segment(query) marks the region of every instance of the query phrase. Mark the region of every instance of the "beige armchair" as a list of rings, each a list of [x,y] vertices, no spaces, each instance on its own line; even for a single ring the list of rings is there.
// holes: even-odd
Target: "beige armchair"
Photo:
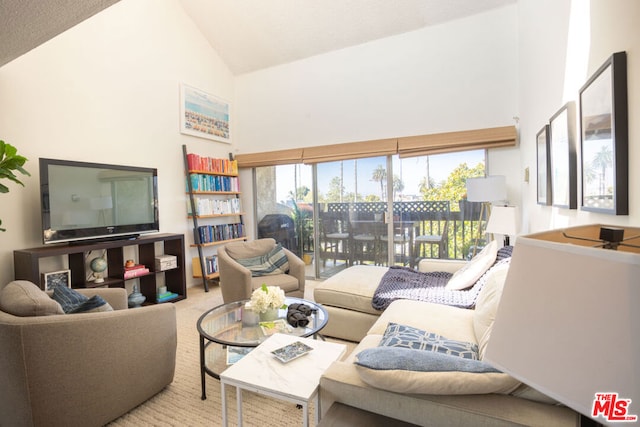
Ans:
[[[305,280],[305,265],[303,261],[289,250],[282,248],[288,259],[289,269],[286,274],[276,274],[260,276],[253,276],[251,270],[241,264],[236,260],[244,260],[265,255],[272,251],[277,246],[274,238],[265,238],[247,242],[233,242],[217,249],[220,284],[224,303],[249,299],[254,289],[258,288],[263,284],[270,286],[279,286],[287,296],[304,298]]]
[[[27,317],[10,314],[6,294],[1,293],[0,314],[0,426],[101,426],[129,411],[159,392],[173,380],[175,367],[177,338],[175,308],[173,304],[161,304],[133,309],[127,309],[127,291],[122,288],[76,289],[90,297],[98,293],[115,311],[74,314],[39,315]]]

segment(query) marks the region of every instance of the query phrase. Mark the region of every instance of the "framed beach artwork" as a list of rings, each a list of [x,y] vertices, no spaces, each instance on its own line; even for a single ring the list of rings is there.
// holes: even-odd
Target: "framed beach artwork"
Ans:
[[[563,106],[560,110],[551,117],[549,124],[551,185],[551,198],[553,206],[573,209],[577,209],[577,163],[575,121],[575,102],[569,102]]]
[[[207,139],[215,140],[220,142],[231,143],[230,128],[230,103],[222,99],[190,86],[181,83],[180,88],[180,129],[181,133]]]
[[[619,52],[612,55],[594,74],[580,90],[581,161],[582,185],[581,210],[620,215],[627,215],[629,210],[628,203],[628,121],[626,52]]]

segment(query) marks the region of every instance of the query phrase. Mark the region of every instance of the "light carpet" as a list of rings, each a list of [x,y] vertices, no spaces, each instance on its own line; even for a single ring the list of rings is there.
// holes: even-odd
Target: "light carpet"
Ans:
[[[210,376],[206,376],[207,400],[201,400],[200,366],[199,355],[199,335],[196,328],[197,321],[204,312],[223,303],[219,287],[213,285],[207,293],[200,287],[188,288],[187,299],[175,303],[177,311],[177,328],[178,336],[176,368],[174,381],[161,392],[152,398],[121,417],[111,422],[108,426],[218,426],[222,424],[220,384],[218,380]],[[243,418],[245,426],[300,426],[302,422],[302,410],[297,408],[295,404],[244,391],[243,396]],[[227,404],[229,425],[237,426],[235,391],[235,387],[227,387]],[[313,281],[307,281],[305,297],[312,300]],[[353,348],[354,343],[343,342],[348,345],[347,355]],[[314,418],[310,416],[310,425],[314,426]],[[313,415],[313,402],[309,411]]]

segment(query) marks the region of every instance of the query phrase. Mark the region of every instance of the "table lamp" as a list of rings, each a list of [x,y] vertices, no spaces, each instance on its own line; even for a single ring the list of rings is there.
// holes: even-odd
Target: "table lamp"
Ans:
[[[510,246],[510,235],[517,235],[520,229],[520,224],[519,209],[514,206],[493,206],[485,232],[495,234],[500,234],[504,236],[504,246]]]
[[[622,420],[629,421],[640,415],[640,312],[636,305],[640,298],[640,248],[627,246],[626,242],[640,244],[640,239],[627,240],[615,250],[602,248],[599,237],[600,225],[589,225],[519,237],[515,247],[485,357],[486,362],[595,421],[607,424]],[[640,236],[640,229],[624,227],[625,236]]]
[[[499,175],[484,177],[468,178],[466,182],[467,196],[467,201],[472,202],[482,202],[480,213],[478,220],[478,229],[473,250],[473,255],[475,255],[479,241],[483,233],[483,222],[489,218],[491,213],[491,202],[506,201],[507,197],[506,184],[506,177]]]

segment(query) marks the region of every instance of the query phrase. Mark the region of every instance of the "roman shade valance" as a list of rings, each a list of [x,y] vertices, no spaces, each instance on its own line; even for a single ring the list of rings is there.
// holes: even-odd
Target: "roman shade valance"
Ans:
[[[383,156],[396,154],[397,150],[397,139],[386,139],[365,141],[304,148],[303,153],[303,163],[308,164],[371,157]]]
[[[462,131],[425,135],[405,137],[398,138],[398,153],[401,158],[410,157],[431,155],[452,152],[503,147],[515,146],[517,134],[515,126],[505,126],[492,128]]]
[[[452,132],[356,142],[265,152],[245,154],[237,154],[236,159],[240,168],[245,168],[302,163],[309,164],[399,154],[401,158],[470,150],[515,146],[517,139],[516,126],[505,126],[492,128]]]
[[[302,162],[303,148],[295,148],[297,149],[292,149],[246,154],[239,154],[235,156],[239,168],[248,168],[279,165],[292,164],[297,164]]]

